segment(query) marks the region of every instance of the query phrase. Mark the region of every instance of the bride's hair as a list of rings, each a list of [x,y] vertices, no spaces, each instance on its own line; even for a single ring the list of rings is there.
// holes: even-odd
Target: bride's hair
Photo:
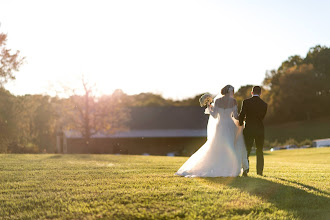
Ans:
[[[225,94],[229,93],[231,87],[233,92],[234,92],[234,87],[230,85],[227,85],[221,89],[221,94],[223,95],[227,95]]]

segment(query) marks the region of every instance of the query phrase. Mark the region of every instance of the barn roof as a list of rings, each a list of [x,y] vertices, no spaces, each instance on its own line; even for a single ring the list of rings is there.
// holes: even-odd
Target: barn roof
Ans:
[[[206,129],[208,119],[208,115],[203,114],[205,109],[198,106],[179,107],[167,106],[165,107],[137,107],[131,108],[131,121],[129,122],[129,126],[131,130],[141,130],[164,129],[201,129]]]
[[[330,142],[330,138],[325,138],[327,139],[320,139],[312,140],[315,142],[325,141],[326,142]]]

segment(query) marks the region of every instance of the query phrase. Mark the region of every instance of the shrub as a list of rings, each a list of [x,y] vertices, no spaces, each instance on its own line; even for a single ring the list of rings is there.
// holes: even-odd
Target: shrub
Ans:
[[[25,145],[21,144],[17,142],[13,142],[9,144],[8,148],[8,152],[13,153],[39,153],[39,151],[38,146],[32,143],[29,143]]]
[[[312,140],[308,139],[306,139],[304,140],[300,142],[299,142],[298,146],[303,146],[307,145],[311,146],[312,144]]]

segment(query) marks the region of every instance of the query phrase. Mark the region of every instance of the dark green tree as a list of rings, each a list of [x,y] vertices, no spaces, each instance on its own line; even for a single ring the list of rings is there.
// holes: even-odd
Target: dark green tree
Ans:
[[[300,120],[306,120],[329,115],[330,107],[330,49],[324,46],[323,47],[318,45],[310,49],[304,59],[298,56],[292,56],[279,67],[278,70],[274,70],[267,72],[263,84],[267,90],[265,98],[269,105],[266,120],[270,122],[278,122]]]

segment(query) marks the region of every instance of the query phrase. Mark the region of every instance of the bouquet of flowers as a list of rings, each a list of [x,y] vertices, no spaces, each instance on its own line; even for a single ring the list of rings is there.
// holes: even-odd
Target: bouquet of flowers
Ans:
[[[202,95],[199,100],[201,108],[202,107],[208,105],[213,102],[213,99],[211,94],[207,93],[206,93]]]

